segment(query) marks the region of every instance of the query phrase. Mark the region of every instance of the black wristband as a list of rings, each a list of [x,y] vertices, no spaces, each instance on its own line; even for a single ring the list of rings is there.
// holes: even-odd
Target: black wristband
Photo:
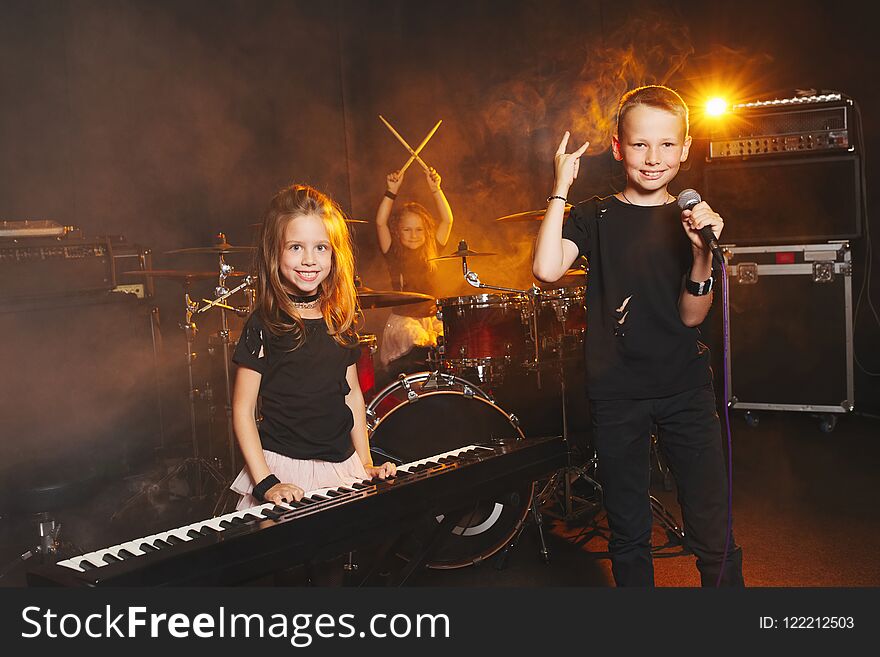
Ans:
[[[700,282],[691,281],[689,275],[685,282],[685,288],[688,293],[694,296],[703,296],[708,294],[712,289],[714,281],[714,277],[710,276],[706,281]]]
[[[557,199],[561,200],[565,203],[567,203],[567,198],[564,197],[559,195],[552,195],[547,197],[547,203],[554,199]]]
[[[274,474],[270,474],[253,487],[252,496],[262,503],[266,501],[264,497],[267,492],[275,485],[281,483],[279,479]]]
[[[392,200],[394,200],[397,198],[397,194],[390,191],[391,190],[387,190],[384,192],[384,196]]]

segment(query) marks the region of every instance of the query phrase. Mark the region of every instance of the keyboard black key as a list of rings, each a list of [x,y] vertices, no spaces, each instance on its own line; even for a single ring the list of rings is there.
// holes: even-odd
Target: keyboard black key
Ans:
[[[119,558],[110,553],[106,553],[102,558],[105,563],[109,564],[123,561]]]
[[[184,539],[170,533],[165,540],[169,543],[173,545],[178,545],[186,542]]]
[[[135,556],[134,554],[125,549],[122,549],[117,552],[117,556],[122,559],[125,560],[125,559],[134,558]]]
[[[187,533],[187,537],[188,536],[193,539],[200,538],[202,537],[202,535],[198,530],[194,529],[190,529]]]
[[[219,522],[220,526],[227,530],[234,528],[237,525],[235,525],[231,522],[228,520],[223,520]]]
[[[199,529],[199,533],[204,536],[208,536],[220,533],[220,531],[209,525],[205,525]]]
[[[91,562],[86,559],[82,559],[79,563],[80,567],[86,570],[91,570],[97,568],[95,564]]]
[[[274,511],[273,509],[265,509],[260,512],[264,516],[271,519],[276,520],[281,517],[282,513]]]
[[[356,489],[357,490],[361,490],[369,487],[369,483],[355,482],[357,483],[352,484],[352,488]]]
[[[308,497],[305,497],[301,498],[300,503],[303,505],[310,505],[315,503],[316,501]]]
[[[235,516],[237,517],[233,517],[230,521],[233,525],[241,525],[246,524],[246,521],[241,517]]]
[[[328,490],[325,494],[329,497],[338,497],[342,495],[342,493],[336,490]]]
[[[172,547],[172,544],[162,539],[158,539],[153,542],[154,546],[159,549],[163,549]]]
[[[155,552],[159,550],[151,544],[145,542],[139,545],[139,549],[146,553]]]
[[[341,493],[348,494],[346,493],[351,493],[355,492],[352,489],[344,487],[339,487],[337,490]]]
[[[246,514],[241,517],[245,522],[249,522],[257,520],[260,520],[259,516],[251,512]]]
[[[310,496],[313,501],[325,501],[329,499],[328,497],[322,495],[316,494],[314,494]]]

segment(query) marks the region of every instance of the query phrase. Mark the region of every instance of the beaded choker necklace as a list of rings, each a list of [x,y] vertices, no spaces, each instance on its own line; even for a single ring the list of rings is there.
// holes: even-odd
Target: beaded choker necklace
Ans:
[[[321,295],[320,291],[312,295],[306,296],[299,296],[290,294],[289,297],[294,307],[298,308],[307,309],[315,307],[318,303]]]

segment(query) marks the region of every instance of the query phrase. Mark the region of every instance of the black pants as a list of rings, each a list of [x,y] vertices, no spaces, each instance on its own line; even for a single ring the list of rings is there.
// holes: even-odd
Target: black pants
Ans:
[[[715,398],[712,386],[708,385],[665,398],[642,400],[591,400],[591,413],[594,432],[593,443],[597,453],[599,478],[603,486],[604,500],[612,536],[609,546],[614,578],[618,586],[654,586],[651,540],[653,519],[650,501],[650,435],[655,424],[658,429],[658,445],[676,481],[687,545],[695,554],[703,586],[715,586],[722,563],[728,522],[728,478],[719,419],[715,409]],[[721,584],[725,586],[743,586],[741,549],[736,546],[731,535]]]

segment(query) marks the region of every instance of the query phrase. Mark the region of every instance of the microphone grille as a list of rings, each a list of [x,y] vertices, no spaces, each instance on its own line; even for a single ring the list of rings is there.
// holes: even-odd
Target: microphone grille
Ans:
[[[700,194],[695,189],[686,189],[681,191],[678,197],[678,205],[683,210],[702,201]]]

